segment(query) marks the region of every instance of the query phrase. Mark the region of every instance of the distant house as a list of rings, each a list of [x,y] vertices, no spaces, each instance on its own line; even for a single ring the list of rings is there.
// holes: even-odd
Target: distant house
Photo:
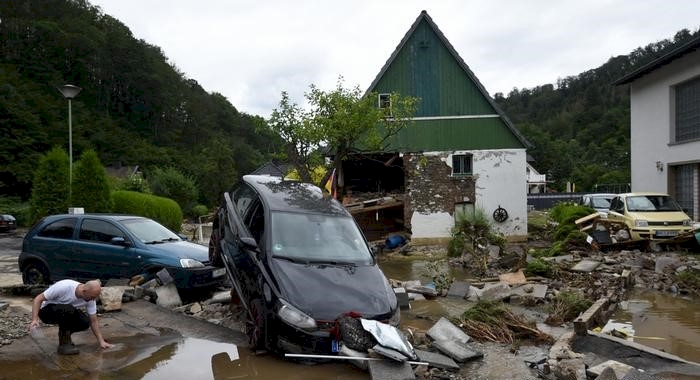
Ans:
[[[527,163],[526,174],[527,172],[527,194],[534,194],[545,193],[547,190],[547,182],[545,174],[541,174],[529,163]]]
[[[654,191],[667,192],[675,198],[694,220],[700,220],[700,36],[616,81],[617,85],[630,84],[631,138],[631,183],[632,191]]]
[[[379,206],[371,206],[372,214],[364,219],[371,221],[384,218],[386,226],[399,222],[411,230],[413,243],[430,243],[449,239],[457,212],[472,212],[477,208],[485,211],[497,229],[512,240],[526,239],[527,233],[527,198],[522,186],[527,182],[526,148],[530,145],[495,103],[486,90],[427,13],[422,11],[369,87],[366,94],[378,93],[377,105],[381,107],[391,107],[388,96],[392,92],[421,99],[412,124],[399,132],[391,142],[391,148],[381,154],[365,155],[344,162],[343,170],[345,183],[354,193],[398,194],[403,201],[399,209],[386,210],[387,215],[380,215]]]

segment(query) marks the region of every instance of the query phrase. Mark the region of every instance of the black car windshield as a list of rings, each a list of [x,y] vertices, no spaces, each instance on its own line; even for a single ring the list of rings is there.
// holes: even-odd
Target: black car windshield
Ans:
[[[366,265],[373,263],[373,258],[363,237],[352,217],[280,212],[273,212],[271,219],[271,244],[273,256],[290,259],[296,262],[353,264]]]
[[[663,195],[647,195],[645,196],[631,196],[626,198],[627,207],[628,211],[635,212],[654,212],[683,211],[682,209],[671,197]]]
[[[162,225],[150,219],[142,218],[138,218],[134,219],[126,219],[121,221],[125,228],[126,228],[141,241],[147,243],[155,243],[171,241],[181,241],[180,237]]]

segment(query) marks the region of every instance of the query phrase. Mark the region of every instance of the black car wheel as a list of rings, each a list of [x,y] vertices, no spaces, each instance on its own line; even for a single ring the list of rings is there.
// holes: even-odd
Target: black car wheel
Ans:
[[[49,276],[48,271],[45,265],[40,262],[36,261],[32,261],[25,266],[22,275],[24,284],[29,285],[40,285],[49,284]]]
[[[252,350],[256,351],[257,350],[266,349],[266,340],[265,327],[266,320],[263,302],[261,299],[255,299],[249,304],[250,310],[248,314],[246,322],[246,333],[249,339],[249,343]]]
[[[208,245],[209,253],[209,259],[213,266],[219,267],[223,267],[224,265],[221,255],[220,240],[220,233],[218,228],[213,228],[211,236],[209,240],[209,247]]]

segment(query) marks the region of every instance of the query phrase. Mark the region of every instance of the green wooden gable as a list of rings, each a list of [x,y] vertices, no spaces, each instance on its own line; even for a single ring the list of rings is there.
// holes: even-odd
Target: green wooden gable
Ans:
[[[367,91],[379,94],[397,92],[401,95],[419,97],[420,101],[413,123],[399,132],[392,141],[390,149],[398,151],[435,151],[501,149],[521,149],[531,146],[503,113],[426,12],[422,11]]]

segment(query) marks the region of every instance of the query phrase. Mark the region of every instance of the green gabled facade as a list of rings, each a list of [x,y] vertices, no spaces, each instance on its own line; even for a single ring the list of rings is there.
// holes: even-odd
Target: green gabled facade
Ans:
[[[379,94],[397,92],[405,96],[412,96],[420,99],[413,123],[400,131],[391,143],[390,150],[406,152],[462,150],[507,149],[525,149],[530,145],[503,113],[426,12],[422,11],[366,92]]]

